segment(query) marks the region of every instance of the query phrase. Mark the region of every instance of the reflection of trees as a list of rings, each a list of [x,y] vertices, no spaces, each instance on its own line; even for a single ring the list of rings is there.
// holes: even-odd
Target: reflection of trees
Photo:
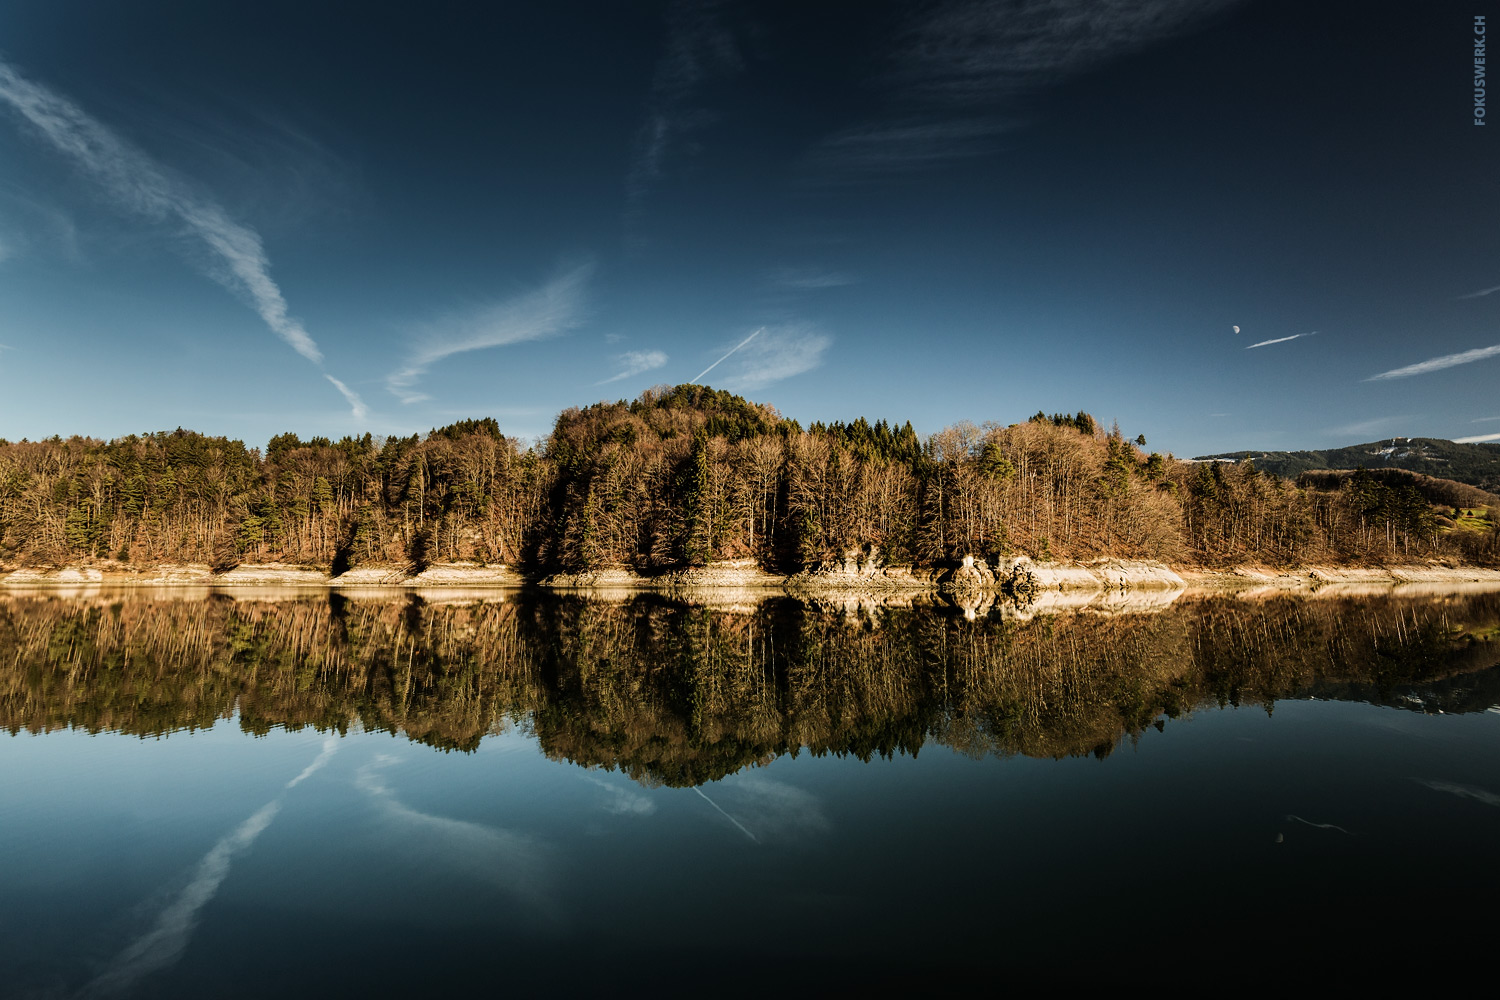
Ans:
[[[1280,697],[1334,696],[1453,711],[1490,705],[1500,682],[1494,641],[1500,597],[1243,602],[1197,599],[1152,616],[1071,615],[1017,622],[906,608],[829,612],[789,599],[770,600],[752,611],[722,612],[643,596],[623,604],[540,596],[458,606],[333,597],[275,602],[179,601],[135,597],[109,602],[17,597],[0,601],[0,723],[15,733],[64,727],[151,735],[211,725],[238,712],[241,728],[259,734],[274,727],[384,730],[445,749],[473,750],[485,735],[515,722],[532,727],[544,752],[555,758],[621,769],[641,781],[693,785],[788,752],[851,754],[862,759],[916,752],[930,740],[973,755],[1106,755],[1120,742],[1199,705],[1273,704]]]

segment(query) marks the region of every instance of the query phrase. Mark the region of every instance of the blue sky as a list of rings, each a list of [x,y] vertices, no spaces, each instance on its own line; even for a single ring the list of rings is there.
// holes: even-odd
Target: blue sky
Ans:
[[[520,5],[135,2],[6,0],[0,25],[0,437],[101,436],[186,427],[263,444],[272,434],[404,434],[484,414],[523,439],[546,434],[558,410],[703,376],[801,420],[908,419],[924,434],[960,420],[1016,422],[1039,410],[1086,410],[1181,456],[1237,448],[1324,448],[1396,435],[1460,438],[1500,434],[1500,290],[1495,208],[1496,137],[1472,121],[1472,8],[1237,2],[638,3]]]

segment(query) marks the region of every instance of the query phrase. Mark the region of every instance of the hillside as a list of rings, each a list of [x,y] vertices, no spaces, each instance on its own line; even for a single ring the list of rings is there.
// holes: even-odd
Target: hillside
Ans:
[[[1500,493],[1500,443],[1463,444],[1441,439],[1417,438],[1396,438],[1329,450],[1284,452],[1270,451],[1241,451],[1200,456],[1200,460],[1216,459],[1253,460],[1258,469],[1293,480],[1303,473],[1316,470],[1352,470],[1362,466],[1371,469],[1396,468],[1466,484],[1493,493]]]
[[[1368,478],[1389,488],[1412,486],[1428,504],[1439,507],[1456,507],[1475,508],[1489,506],[1500,508],[1500,496],[1474,486],[1453,480],[1424,475],[1396,467],[1386,467],[1367,471]],[[1302,473],[1295,481],[1299,487],[1324,491],[1337,491],[1359,475],[1358,470],[1315,470]]]
[[[1144,452],[1117,429],[1106,431],[1087,413],[1036,415],[1020,423],[961,423],[923,439],[910,426],[863,419],[803,426],[768,406],[695,384],[654,389],[635,399],[564,410],[544,444],[528,449],[486,417],[403,438],[301,439],[295,432],[275,436],[263,452],[239,441],[182,430],[104,440],[77,437],[0,443],[0,564],[13,566],[210,564],[217,570],[275,562],[327,568],[334,576],[360,566],[423,569],[444,562],[502,563],[534,576],[621,567],[648,575],[725,560],[748,560],[775,572],[813,571],[850,564],[937,567],[1024,554],[1039,560],[1153,559],[1179,565],[1325,565],[1439,559],[1486,565],[1500,562],[1500,540],[1488,504],[1431,488],[1434,484],[1381,471],[1299,486],[1250,464],[1188,463]]]

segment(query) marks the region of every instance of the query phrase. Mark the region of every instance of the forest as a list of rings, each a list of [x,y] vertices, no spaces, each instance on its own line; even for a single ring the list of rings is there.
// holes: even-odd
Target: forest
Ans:
[[[1044,414],[1016,423],[960,423],[923,439],[911,427],[864,420],[803,426],[769,406],[698,385],[649,389],[637,399],[564,410],[547,439],[527,448],[490,418],[468,420],[407,438],[275,436],[264,450],[182,429],[104,441],[79,437],[0,443],[0,564],[10,566],[208,564],[220,571],[245,563],[281,562],[343,571],[366,564],[420,569],[441,561],[504,564],[537,576],[617,566],[648,573],[730,559],[749,559],[774,572],[814,571],[856,550],[890,565],[941,567],[962,559],[1027,555],[1040,560],[1142,558],[1195,566],[1357,564],[1426,559],[1500,565],[1494,496],[1472,489],[1462,510],[1427,477],[1398,478],[1366,471],[1288,480],[1260,471],[1253,462],[1187,462],[1163,455],[1084,414]]]

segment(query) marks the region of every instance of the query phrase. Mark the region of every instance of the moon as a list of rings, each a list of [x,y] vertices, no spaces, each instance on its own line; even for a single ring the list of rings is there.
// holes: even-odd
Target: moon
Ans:
[[[1233,333],[1237,334],[1241,333],[1239,325],[1233,325]]]

